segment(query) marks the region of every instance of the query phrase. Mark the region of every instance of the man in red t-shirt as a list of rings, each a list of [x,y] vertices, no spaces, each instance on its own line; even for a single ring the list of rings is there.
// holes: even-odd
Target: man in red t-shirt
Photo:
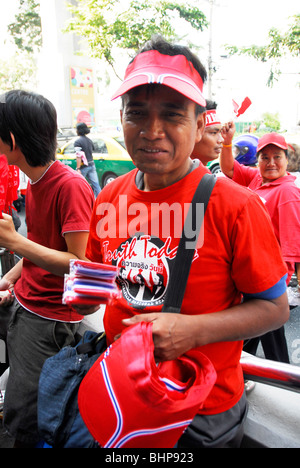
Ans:
[[[199,159],[205,166],[209,162],[216,159],[220,156],[222,149],[222,145],[224,140],[222,134],[222,130],[223,126],[221,122],[220,118],[216,110],[217,104],[213,101],[207,101],[206,110],[206,124],[202,139],[196,143],[191,156],[192,159]]]
[[[256,195],[224,178],[218,179],[212,193],[204,219],[204,226],[196,248],[180,314],[161,312],[170,277],[169,273],[175,258],[187,209],[200,180],[209,171],[198,161],[194,163],[190,157],[195,145],[201,138],[206,125],[205,102],[202,92],[206,71],[196,57],[185,47],[170,45],[161,38],[151,40],[128,66],[123,84],[113,98],[122,97],[121,117],[126,146],[137,169],[106,186],[97,199],[93,213],[86,255],[90,260],[120,266],[118,281],[123,296],[107,306],[103,323],[110,344],[124,328],[140,321],[152,321],[155,360],[169,362],[193,348],[201,350],[212,362],[217,372],[216,384],[198,414],[179,441],[179,447],[208,447],[238,446],[246,413],[243,376],[240,362],[243,340],[279,326],[287,320],[289,315],[285,281],[286,269],[265,208]]]
[[[30,179],[27,190],[26,203],[27,238],[16,232],[11,217],[4,212],[0,221],[0,245],[19,254],[23,259],[4,276],[0,283],[0,289],[6,290],[0,302],[0,338],[6,340],[10,367],[4,406],[4,424],[9,433],[15,438],[17,447],[34,447],[39,439],[37,428],[37,394],[40,371],[45,360],[58,352],[61,347],[74,342],[74,336],[81,320],[82,316],[62,303],[64,280],[64,274],[69,272],[69,259],[85,259],[85,252],[94,198],[91,188],[82,176],[55,159],[56,151],[57,120],[55,108],[48,100],[39,95],[23,91],[11,91],[0,97],[0,153],[5,154],[8,163],[19,167]]]

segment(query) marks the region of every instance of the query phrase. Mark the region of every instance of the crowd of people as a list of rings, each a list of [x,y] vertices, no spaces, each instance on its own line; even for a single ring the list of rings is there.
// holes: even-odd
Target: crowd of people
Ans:
[[[286,289],[290,278],[300,260],[299,223],[300,192],[287,170],[286,141],[276,133],[260,138],[258,149],[258,168],[246,168],[234,161],[232,148],[235,127],[233,121],[224,125],[216,112],[216,104],[205,100],[203,88],[207,75],[203,64],[187,47],[171,44],[159,36],[150,40],[128,65],[124,80],[112,99],[122,98],[120,115],[126,147],[137,168],[100,190],[94,186],[94,194],[84,177],[55,159],[56,150],[57,116],[53,105],[43,96],[23,91],[11,91],[0,96],[0,153],[5,154],[8,163],[18,166],[29,178],[26,200],[27,239],[16,231],[10,216],[4,213],[0,223],[0,245],[18,253],[23,259],[1,279],[0,289],[7,292],[0,300],[0,337],[7,345],[10,370],[4,405],[4,426],[14,438],[16,447],[34,447],[38,443],[37,398],[39,376],[44,362],[64,346],[75,343],[78,326],[83,317],[96,312],[97,306],[86,305],[74,308],[62,304],[63,278],[68,271],[70,258],[116,265],[122,271],[118,283],[122,293],[106,306],[104,324],[108,347],[126,328],[141,322],[151,322],[155,359],[160,362],[171,361],[193,349],[203,352],[213,365],[217,376],[215,385],[193,420],[177,443],[178,448],[215,447],[240,447],[248,408],[240,359],[245,342],[250,346],[260,338],[266,350],[277,352],[276,359],[287,360],[283,327],[290,315]],[[179,242],[177,232],[183,229],[184,216],[173,217],[166,231],[153,215],[153,206],[163,202],[169,206],[179,205],[183,214],[185,204],[190,204],[199,182],[209,171],[205,165],[219,156],[224,177],[218,177],[205,214],[203,229],[203,244],[196,246],[180,314],[161,312]],[[78,125],[77,166],[81,173],[94,169],[85,125]],[[115,206],[114,219],[109,218],[102,206]],[[156,293],[137,295],[141,283]],[[101,226],[114,222],[111,237]],[[82,167],[82,151],[88,159],[88,166]],[[140,215],[136,224],[136,212],[131,207],[139,207]]]

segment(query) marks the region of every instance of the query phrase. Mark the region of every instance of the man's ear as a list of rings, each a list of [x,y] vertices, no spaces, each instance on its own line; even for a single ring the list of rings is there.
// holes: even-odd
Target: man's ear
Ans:
[[[196,139],[196,143],[197,143],[201,140],[205,130],[206,124],[206,112],[202,113],[197,115],[197,122]]]
[[[10,136],[12,141],[12,147],[11,149],[12,151],[15,150],[17,145],[16,144],[15,138],[13,134],[10,132]]]

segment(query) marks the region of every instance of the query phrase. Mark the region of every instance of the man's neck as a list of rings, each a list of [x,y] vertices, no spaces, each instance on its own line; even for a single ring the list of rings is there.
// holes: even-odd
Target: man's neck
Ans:
[[[157,190],[152,188],[151,190],[146,186],[145,185],[145,174],[140,171],[138,171],[136,176],[136,180],[135,180],[137,188],[144,191],[150,191]],[[195,169],[199,167],[200,162],[198,159],[194,159],[188,171],[185,175],[189,174],[191,172]],[[157,189],[162,188],[161,185]]]
[[[51,161],[44,166],[39,166],[35,167],[29,166],[26,162],[23,167],[19,166],[20,170],[26,174],[31,181],[32,183],[36,183],[44,174],[47,171],[54,161]]]

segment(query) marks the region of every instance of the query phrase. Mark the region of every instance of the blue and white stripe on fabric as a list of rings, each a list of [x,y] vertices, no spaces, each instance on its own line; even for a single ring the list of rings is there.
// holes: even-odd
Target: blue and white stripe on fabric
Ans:
[[[144,436],[152,435],[182,427],[183,429],[189,425],[192,421],[192,419],[182,421],[167,425],[149,429],[140,429],[129,433],[124,436],[118,441],[119,436],[120,437],[123,426],[123,419],[120,407],[113,389],[108,370],[104,358],[100,363],[102,373],[107,390],[117,418],[117,423],[115,431],[111,437],[105,445],[104,448],[120,448],[127,442],[133,438]],[[170,381],[168,381],[177,386],[180,390],[184,389]]]
[[[183,384],[179,385],[181,384],[176,383],[170,379],[169,379],[165,377],[159,377],[160,380],[166,385],[167,389],[173,391],[184,392],[187,388],[187,386]]]
[[[121,439],[119,441],[116,445],[115,448],[120,448],[126,443],[130,440],[137,437],[144,436],[154,435],[162,432],[174,429],[178,429],[180,427],[184,428],[188,426],[192,421],[192,419],[190,419],[168,425],[150,429],[142,429],[129,433],[126,435]]]
[[[123,420],[121,411],[116,397],[113,390],[109,375],[106,364],[104,360],[100,361],[100,365],[104,379],[105,384],[113,406],[117,419],[117,424],[116,429],[114,433],[105,446],[105,448],[110,447],[112,447],[115,442],[119,436],[122,430],[123,424]]]

